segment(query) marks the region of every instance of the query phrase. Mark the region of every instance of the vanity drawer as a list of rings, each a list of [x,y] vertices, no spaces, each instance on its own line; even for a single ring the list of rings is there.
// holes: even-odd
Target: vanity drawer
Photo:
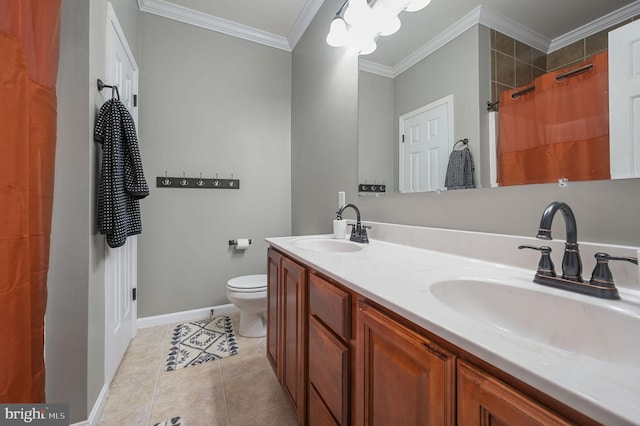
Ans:
[[[309,389],[316,391],[319,405],[325,407],[321,410],[331,414],[327,417],[332,417],[337,420],[337,424],[348,425],[349,401],[349,371],[350,349],[313,317],[309,317],[309,346]],[[319,424],[331,424],[323,421]],[[310,412],[310,421],[312,418],[312,412]]]
[[[346,341],[349,341],[351,332],[351,298],[350,294],[342,290],[314,273],[309,274],[309,306],[310,314],[318,318],[330,329]]]

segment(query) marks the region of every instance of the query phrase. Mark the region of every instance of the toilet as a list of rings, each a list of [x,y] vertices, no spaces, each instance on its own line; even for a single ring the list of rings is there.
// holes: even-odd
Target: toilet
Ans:
[[[240,310],[240,321],[238,334],[245,337],[262,337],[266,335],[267,282],[267,274],[257,274],[237,277],[231,279],[227,282],[226,289],[227,299]]]

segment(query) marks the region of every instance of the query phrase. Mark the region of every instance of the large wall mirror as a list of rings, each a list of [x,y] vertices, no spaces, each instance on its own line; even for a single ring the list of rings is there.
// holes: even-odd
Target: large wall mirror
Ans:
[[[488,112],[487,103],[497,101],[503,91],[526,86],[544,74],[588,62],[595,54],[608,51],[608,32],[640,17],[640,2],[631,0],[541,0],[534,2],[526,0],[433,0],[429,6],[418,12],[401,14],[402,27],[395,35],[378,38],[376,52],[359,58],[359,182],[368,190],[359,194],[378,193],[381,184],[385,184],[385,193],[415,192],[402,183],[406,173],[401,176],[403,148],[400,132],[403,122],[411,114],[443,99],[451,99],[451,131],[449,153],[457,141],[466,141],[456,147],[468,147],[473,157],[473,179],[475,188],[495,187],[495,142],[497,114]],[[440,189],[434,186],[419,191]],[[622,157],[628,157],[629,152],[623,150]],[[448,164],[439,164],[440,170]]]

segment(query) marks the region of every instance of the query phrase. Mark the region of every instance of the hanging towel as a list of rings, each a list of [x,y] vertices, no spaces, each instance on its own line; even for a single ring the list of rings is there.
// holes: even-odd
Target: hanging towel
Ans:
[[[142,230],[139,200],[149,195],[149,188],[144,176],[134,121],[126,108],[118,99],[109,99],[100,109],[96,122],[93,139],[102,144],[103,152],[98,197],[98,215],[97,219],[99,232],[106,235],[108,245],[113,248],[124,245],[127,237],[133,235],[140,234]]]
[[[449,189],[462,189],[475,188],[473,177],[474,165],[470,150],[466,146],[461,150],[453,150],[450,155],[445,180],[445,186]]]

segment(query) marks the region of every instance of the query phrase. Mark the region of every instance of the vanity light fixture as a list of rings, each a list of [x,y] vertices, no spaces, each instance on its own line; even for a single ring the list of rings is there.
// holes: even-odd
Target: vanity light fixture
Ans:
[[[401,23],[398,15],[404,11],[412,12],[420,10],[427,6],[431,0],[346,0],[336,14],[330,26],[330,30],[326,40],[329,45],[335,47],[347,47],[354,50],[361,55],[371,54],[376,48],[376,37],[381,36],[387,36],[395,33],[400,29]]]

